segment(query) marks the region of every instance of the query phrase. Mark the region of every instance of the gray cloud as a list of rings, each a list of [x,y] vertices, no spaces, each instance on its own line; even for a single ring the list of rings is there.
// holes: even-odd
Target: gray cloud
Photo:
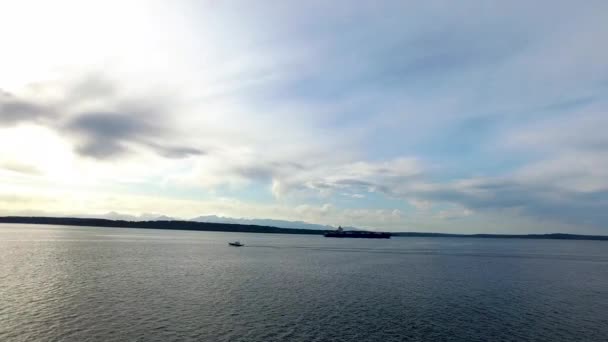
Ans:
[[[608,190],[601,190],[585,191],[560,187],[559,183],[553,184],[519,179],[514,176],[501,178],[475,179],[463,181],[433,184],[421,183],[421,179],[406,179],[394,180],[380,179],[373,183],[363,180],[340,180],[331,186],[340,186],[342,190],[354,192],[364,189],[373,192],[378,192],[394,198],[423,200],[438,203],[449,203],[458,205],[476,212],[494,213],[507,213],[541,220],[547,223],[564,223],[574,225],[583,225],[598,228],[608,228]],[[328,184],[315,184],[315,188],[323,192]]]
[[[80,154],[100,159],[117,156],[128,152],[130,143],[137,142],[150,137],[159,136],[162,132],[160,128],[132,113],[92,112],[78,115],[65,126],[65,130],[70,133],[74,134],[79,138],[77,144],[76,150]]]
[[[111,97],[119,96],[119,90],[117,85],[100,75],[92,74],[88,74],[76,80],[69,88],[69,96],[73,101],[77,101],[79,99],[113,98]]]
[[[40,84],[33,86],[36,91],[28,97],[20,98],[5,92],[0,92],[0,125],[11,125],[22,122],[37,122],[56,130],[64,136],[73,139],[75,151],[80,155],[97,159],[115,158],[128,154],[135,147],[147,148],[166,158],[182,158],[192,155],[199,155],[204,152],[196,147],[184,146],[178,142],[167,144],[166,140],[175,139],[176,133],[167,113],[171,104],[159,97],[143,98],[123,97],[117,85],[106,79],[96,76],[88,75],[68,84]],[[37,95],[42,98],[47,88],[52,88],[61,95],[43,103],[37,100]]]
[[[266,161],[262,158],[251,158],[232,165],[228,162],[222,166],[223,174],[229,181],[229,174],[237,178],[255,181],[265,181],[272,180],[272,191],[277,198],[292,194],[319,193],[328,195],[338,193],[379,192],[388,194],[392,186],[417,179],[422,173],[421,166],[416,160],[399,158],[383,162],[371,163],[367,162],[329,161],[320,164],[318,159],[306,159],[299,162],[281,161]]]
[[[52,107],[44,106],[25,100],[20,99],[11,94],[0,89],[0,125],[12,125],[26,121],[37,121],[54,116],[55,111]]]
[[[431,189],[420,191],[413,190],[408,192],[407,195],[438,202],[448,202],[458,204],[473,210],[486,212],[491,211],[509,212],[551,222],[558,222],[572,224],[582,224],[597,227],[605,227],[608,223],[608,213],[605,209],[608,205],[608,191],[577,192],[543,184],[533,184],[523,183],[508,179],[487,179],[473,182],[469,184],[457,186],[453,184],[436,185]]]
[[[161,155],[167,158],[176,159],[182,158],[190,156],[203,155],[207,152],[199,148],[184,146],[174,146],[161,144],[157,143],[149,142],[146,144],[149,146]]]
[[[544,170],[545,177],[544,181],[526,173],[515,172],[508,175],[482,178],[465,178],[453,181],[432,183],[428,182],[429,175],[421,171],[413,172],[394,162],[376,163],[355,163],[343,165],[308,165],[300,170],[280,163],[261,163],[253,159],[248,166],[242,163],[233,169],[227,169],[225,174],[236,173],[241,177],[253,180],[273,179],[273,192],[278,197],[302,194],[326,195],[335,193],[350,194],[373,192],[404,201],[422,201],[429,204],[424,210],[430,209],[432,203],[457,205],[461,210],[462,217],[473,215],[473,212],[505,214],[535,219],[546,223],[577,225],[599,228],[608,226],[608,183],[595,184],[591,187],[577,187],[554,178],[551,172],[564,172],[564,165],[550,165],[553,169]],[[590,169],[586,173],[576,174],[576,179],[590,178],[596,170]],[[447,216],[446,212],[442,211],[439,216]],[[412,170],[419,167],[412,165]]]

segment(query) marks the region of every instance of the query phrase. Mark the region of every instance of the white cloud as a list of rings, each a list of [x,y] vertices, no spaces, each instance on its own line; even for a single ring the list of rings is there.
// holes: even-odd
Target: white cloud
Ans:
[[[440,219],[444,220],[449,219],[456,219],[460,218],[467,217],[473,214],[473,211],[465,208],[459,208],[461,209],[456,209],[440,210],[437,215]]]
[[[409,200],[408,198],[408,203],[409,203],[419,210],[427,210],[431,208],[433,203],[427,200],[422,200],[414,198],[410,198]]]

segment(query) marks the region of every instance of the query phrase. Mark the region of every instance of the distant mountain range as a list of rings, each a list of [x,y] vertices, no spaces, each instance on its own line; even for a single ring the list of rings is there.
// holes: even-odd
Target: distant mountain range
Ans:
[[[213,215],[209,215],[205,216],[201,216],[191,219],[191,221],[199,222],[216,223],[251,225],[267,226],[284,228],[297,229],[327,230],[335,230],[336,227],[325,225],[314,224],[301,221],[292,221],[269,219],[258,219],[236,218],[224,217]],[[356,228],[350,227],[343,227],[344,229],[357,230]]]
[[[294,221],[270,219],[261,219],[235,218],[212,215],[203,215],[191,219],[188,221],[211,223],[233,224],[265,226],[295,229],[326,230],[334,230],[338,227],[327,225],[314,224],[302,221]],[[180,219],[164,215],[154,214],[143,214],[138,216],[114,212],[110,212],[102,215],[94,215],[78,216],[85,218],[99,218],[111,220],[138,221],[172,221]],[[346,230],[361,230],[354,227],[342,227]]]
[[[136,221],[166,221],[179,220],[176,218],[163,215],[151,213],[146,213],[139,215],[133,215],[120,213],[112,211],[105,214],[97,215],[78,215],[78,217],[83,218],[95,218],[111,220]]]

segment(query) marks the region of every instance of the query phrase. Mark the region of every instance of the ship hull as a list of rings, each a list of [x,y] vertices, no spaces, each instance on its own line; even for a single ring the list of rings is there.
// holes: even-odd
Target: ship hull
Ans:
[[[328,233],[323,234],[325,237],[338,238],[357,238],[378,239],[390,239],[391,235],[388,233],[364,233],[360,232],[354,233],[337,233],[332,232]]]

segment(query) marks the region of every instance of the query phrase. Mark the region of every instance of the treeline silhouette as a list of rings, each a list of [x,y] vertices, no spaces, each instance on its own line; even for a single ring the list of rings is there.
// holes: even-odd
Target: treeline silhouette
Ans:
[[[231,232],[264,233],[297,234],[322,235],[324,231],[320,230],[282,228],[269,226],[216,223],[175,220],[135,221],[115,220],[91,218],[55,217],[36,217],[8,216],[6,217],[0,217],[0,223],[35,224],[82,226],[121,228],[135,228],[158,229],[199,231],[220,231]]]
[[[413,237],[457,237],[480,238],[500,238],[523,239],[548,239],[571,240],[603,240],[608,241],[608,236],[592,235],[567,234],[563,233],[533,234],[454,234],[436,233],[414,232],[401,232],[397,233],[392,233],[392,236]]]

